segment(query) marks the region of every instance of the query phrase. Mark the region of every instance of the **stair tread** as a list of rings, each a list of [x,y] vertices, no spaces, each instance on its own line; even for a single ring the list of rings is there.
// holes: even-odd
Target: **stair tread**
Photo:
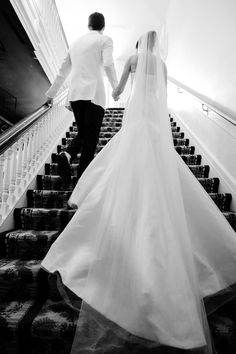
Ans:
[[[0,298],[3,302],[5,298],[24,299],[36,298],[38,285],[37,282],[37,276],[41,266],[41,260],[32,260],[10,259],[6,258],[0,260]]]
[[[60,234],[59,230],[45,230],[23,229],[15,229],[5,234],[4,238],[5,244],[5,253],[6,257],[11,258],[18,258],[22,260],[30,260],[34,259],[36,260],[41,259],[45,256],[51,245],[57,238]]]
[[[50,323],[54,322],[55,328],[56,333],[60,332],[66,324],[67,329],[70,329],[70,325],[76,326],[77,321],[78,317],[78,311],[74,310],[66,304],[64,300],[54,301],[47,299],[46,303],[42,307],[40,311],[33,321],[32,328],[32,332],[35,336],[45,324],[44,322],[47,322],[47,319]]]
[[[31,189],[27,190],[30,191],[34,192],[39,191],[45,194],[50,193],[55,193],[53,192],[62,194],[65,193],[71,193],[71,191],[65,190],[52,190],[48,189],[50,190],[42,189]],[[60,176],[54,175],[52,176],[56,176],[58,177]]]
[[[30,208],[25,207],[21,208],[15,208],[14,213],[15,222],[16,228],[22,229],[45,230],[58,230],[62,231],[68,223],[75,213],[77,211],[74,209],[64,209],[54,208],[50,209],[42,208]]]

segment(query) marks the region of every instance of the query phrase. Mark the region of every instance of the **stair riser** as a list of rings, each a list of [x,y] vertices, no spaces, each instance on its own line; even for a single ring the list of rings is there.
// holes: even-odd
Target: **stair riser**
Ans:
[[[67,191],[73,191],[74,188],[77,182],[77,178],[75,176],[71,178],[71,183],[68,184],[64,183],[63,182],[59,176],[42,175],[38,175],[37,178],[37,189],[42,190],[48,190]]]
[[[0,266],[0,302],[17,300],[20,301],[24,301],[36,298],[39,288],[38,278],[38,274],[40,269],[40,261],[31,261],[13,260],[11,261],[6,259],[1,261]],[[5,265],[2,264],[5,260]]]
[[[182,158],[187,165],[200,165],[201,163],[201,155],[181,155]]]
[[[209,174],[209,166],[189,166],[190,169],[197,179],[198,178],[208,178]]]
[[[50,210],[44,209],[38,209],[24,208],[22,209],[15,209],[14,213],[15,223],[16,228],[20,229],[37,230],[43,230],[48,231],[55,230],[62,231],[66,226],[70,220],[73,216],[76,210],[51,209]]]
[[[202,178],[198,178],[198,180],[206,191],[209,193],[218,193],[219,183],[219,179],[217,178],[207,179]]]
[[[60,191],[50,191],[37,190],[33,191],[28,191],[27,196],[28,204],[27,202],[28,207],[35,208],[66,208],[68,204],[68,201],[70,197],[72,192],[64,191],[58,192]],[[55,174],[58,175],[58,173]]]
[[[212,199],[218,207],[222,212],[229,211],[232,199],[232,195],[230,194],[210,194],[210,195]]]

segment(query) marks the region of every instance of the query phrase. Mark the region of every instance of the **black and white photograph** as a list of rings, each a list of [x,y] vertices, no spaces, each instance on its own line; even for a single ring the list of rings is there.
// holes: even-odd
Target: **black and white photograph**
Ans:
[[[236,354],[236,97],[236,0],[0,0],[0,354]]]

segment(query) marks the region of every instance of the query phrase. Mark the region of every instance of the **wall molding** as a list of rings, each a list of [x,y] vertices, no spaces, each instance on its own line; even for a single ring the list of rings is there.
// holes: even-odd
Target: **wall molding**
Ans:
[[[43,0],[39,1],[31,0],[10,0],[11,3],[32,44],[34,48],[35,55],[50,81],[51,82],[53,81],[65,56],[66,56],[68,45],[57,9],[56,4],[54,0]]]

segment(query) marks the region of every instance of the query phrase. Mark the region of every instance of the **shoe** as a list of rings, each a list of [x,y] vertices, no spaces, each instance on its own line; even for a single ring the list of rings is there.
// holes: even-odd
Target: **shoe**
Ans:
[[[67,156],[66,158],[66,154],[62,152],[58,156],[58,172],[61,178],[64,183],[70,183],[71,181],[71,168]]]

